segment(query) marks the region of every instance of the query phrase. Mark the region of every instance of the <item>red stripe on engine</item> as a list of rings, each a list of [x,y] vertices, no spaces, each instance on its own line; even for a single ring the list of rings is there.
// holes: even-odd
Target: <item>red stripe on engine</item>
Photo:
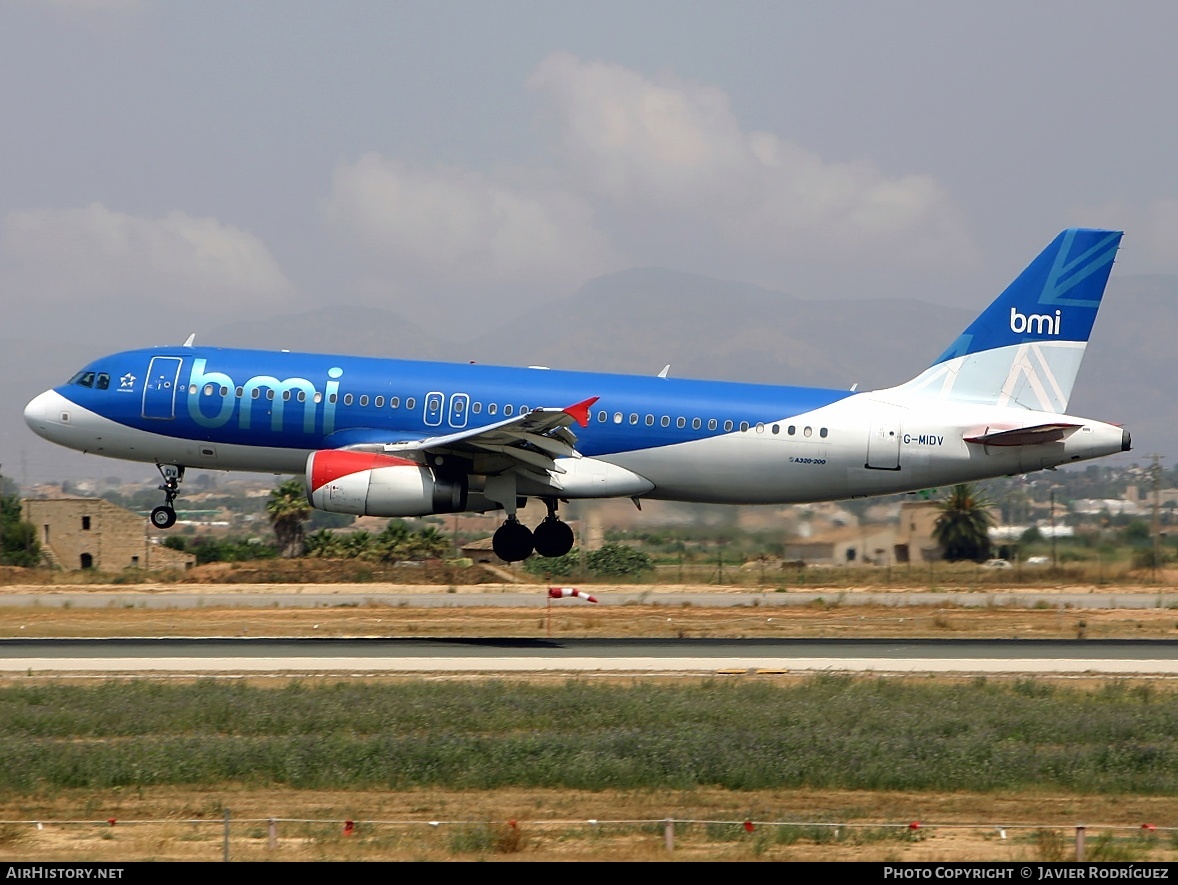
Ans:
[[[337,450],[325,450],[314,453],[310,471],[311,491],[316,491],[326,484],[343,476],[383,467],[410,465],[417,466],[415,462],[400,458],[383,454]]]

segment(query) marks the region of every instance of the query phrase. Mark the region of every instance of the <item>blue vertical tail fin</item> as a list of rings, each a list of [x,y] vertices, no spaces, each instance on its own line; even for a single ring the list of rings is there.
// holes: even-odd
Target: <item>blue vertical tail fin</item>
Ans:
[[[952,401],[1011,406],[1058,413],[1065,412],[1123,232],[1092,229],[1065,229],[991,304],[924,373],[896,389]]]

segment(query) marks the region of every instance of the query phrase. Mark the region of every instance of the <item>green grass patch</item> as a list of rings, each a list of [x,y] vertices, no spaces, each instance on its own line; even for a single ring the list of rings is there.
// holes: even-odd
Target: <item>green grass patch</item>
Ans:
[[[573,679],[559,685],[508,681],[287,684],[279,689],[212,680],[184,684],[138,681],[0,688],[0,790],[11,793],[46,788],[105,788],[118,786],[248,784],[315,788],[447,788],[558,787],[589,790],[718,787],[740,790],[808,787],[873,790],[1019,790],[1045,787],[1075,791],[1165,795],[1178,791],[1178,710],[1173,691],[1114,682],[1093,691],[1033,680],[948,682],[820,675],[798,683],[712,681],[690,684],[638,682],[626,685]]]

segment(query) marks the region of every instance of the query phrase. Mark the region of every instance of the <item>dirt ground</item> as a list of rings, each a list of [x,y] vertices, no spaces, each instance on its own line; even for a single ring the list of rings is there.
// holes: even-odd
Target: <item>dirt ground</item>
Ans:
[[[740,792],[709,789],[631,793],[540,790],[367,792],[304,791],[241,785],[209,789],[165,788],[81,791],[0,797],[0,860],[127,862],[139,859],[221,861],[227,847],[232,861],[404,860],[669,861],[681,860],[1043,861],[1075,859],[1077,824],[1084,823],[1087,860],[1178,861],[1178,797],[885,793],[811,790]],[[1173,638],[1178,635],[1178,611],[1167,609],[948,608],[941,606],[858,606],[833,598],[807,606],[720,608],[658,604],[595,605],[567,599],[549,608],[538,587],[536,608],[420,608],[352,604],[346,594],[388,592],[384,585],[305,585],[302,592],[341,592],[341,605],[310,609],[234,608],[223,585],[0,586],[0,637],[89,636],[252,636],[863,637]],[[193,592],[199,587],[208,604],[193,609],[5,607],[2,597],[14,593]],[[520,587],[433,588],[444,592],[519,592]],[[274,592],[292,592],[290,585],[264,585]],[[245,593],[269,592],[255,585],[237,587]],[[225,810],[230,814],[229,841],[225,843]],[[666,819],[676,820],[668,846]]]
[[[579,599],[547,600],[546,586],[488,585],[292,584],[206,584],[68,585],[0,585],[0,637],[109,637],[113,636],[438,637],[734,638],[738,637],[893,638],[1178,638],[1178,610],[1159,606],[1169,588],[1144,592],[1159,605],[1141,609],[1061,608],[1041,602],[1029,609],[1010,606],[868,605],[848,604],[856,589],[835,590],[815,604],[792,606],[703,607],[673,602],[673,592],[723,592],[723,588],[667,586],[585,587],[601,601],[595,605]],[[406,604],[369,604],[364,597],[395,593],[485,596],[488,607],[410,607]],[[265,596],[294,593],[338,596],[339,602],[314,608],[242,607],[235,596],[246,593]],[[48,600],[63,593],[82,593],[110,601],[100,608],[64,607],[55,605],[5,606],[5,596],[34,593]],[[148,608],[126,600],[128,592],[165,600],[170,595],[201,595],[204,601],[196,608]],[[530,608],[495,607],[496,594],[535,591],[536,605]],[[609,604],[611,593],[642,593],[644,603]],[[1124,596],[1142,593],[1142,587],[1102,588],[1101,595]],[[1084,592],[1082,587],[1035,588],[1035,594]],[[895,593],[919,591],[897,587]]]
[[[489,792],[333,792],[233,787],[215,790],[149,789],[18,797],[0,804],[0,860],[119,862],[133,860],[221,861],[225,851],[225,810],[229,810],[229,859],[258,861],[403,860],[665,861],[669,860],[1042,861],[1075,859],[1076,823],[1085,822],[1086,859],[1176,861],[1178,853],[1171,831],[1142,825],[1178,819],[1178,799],[1014,795],[867,793],[844,791],[772,791],[744,793],[705,789],[680,792],[596,793],[561,790],[504,790]],[[675,820],[670,847],[666,837],[667,819]]]

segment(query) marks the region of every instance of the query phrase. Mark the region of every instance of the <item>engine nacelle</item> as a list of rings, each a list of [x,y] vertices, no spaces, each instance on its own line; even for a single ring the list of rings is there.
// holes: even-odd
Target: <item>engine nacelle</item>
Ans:
[[[404,517],[464,511],[467,505],[468,484],[465,476],[453,480],[437,478],[430,469],[415,462],[387,455],[339,450],[325,450],[312,453],[307,462],[306,477],[309,501],[315,508],[331,512],[388,517]]]

